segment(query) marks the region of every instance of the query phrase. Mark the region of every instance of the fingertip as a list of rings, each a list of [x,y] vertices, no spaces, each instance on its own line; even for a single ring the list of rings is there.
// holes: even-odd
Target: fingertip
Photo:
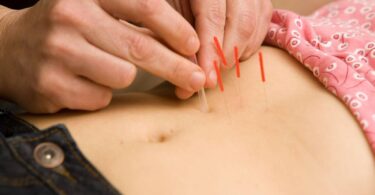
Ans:
[[[190,80],[191,90],[193,91],[197,91],[203,87],[204,87],[204,86],[206,82],[206,77],[204,73],[200,71],[198,71],[194,72],[191,76]]]
[[[182,100],[186,100],[190,98],[194,95],[194,92],[190,92],[178,87],[176,87],[175,92],[176,96],[180,99]]]
[[[214,89],[217,85],[217,74],[215,70],[211,70],[208,74],[207,79],[208,77],[207,81],[206,86],[208,88]]]
[[[212,89],[216,88],[217,84],[217,74],[215,69],[213,63],[215,59],[214,57],[209,64],[208,63],[205,69],[205,72],[207,76],[206,75],[206,79],[207,77],[205,87],[211,89]]]
[[[187,46],[186,49],[186,54],[190,56],[190,55],[194,55],[199,51],[200,45],[200,41],[198,37],[196,36],[198,35],[193,35],[189,37],[186,45]]]
[[[135,65],[128,63],[127,68],[126,66],[125,71],[123,75],[122,76],[122,81],[121,85],[114,89],[119,89],[129,87],[134,81],[137,75],[138,70],[137,69]]]
[[[244,53],[243,53],[239,59],[239,61],[244,61],[248,59],[253,55],[254,55],[255,51],[251,48],[247,48]]]

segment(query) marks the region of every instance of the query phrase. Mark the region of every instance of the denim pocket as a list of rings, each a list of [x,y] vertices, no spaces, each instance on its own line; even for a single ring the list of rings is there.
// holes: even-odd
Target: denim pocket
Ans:
[[[24,190],[31,190],[29,194],[43,194],[46,192],[60,194],[120,194],[97,170],[83,155],[64,125],[57,125],[43,131],[40,131],[30,124],[6,113],[0,114],[0,194],[4,194],[3,192],[7,192],[6,194],[17,194]],[[8,136],[3,136],[5,132]],[[6,122],[7,126],[3,126]],[[15,132],[10,131],[15,130]]]

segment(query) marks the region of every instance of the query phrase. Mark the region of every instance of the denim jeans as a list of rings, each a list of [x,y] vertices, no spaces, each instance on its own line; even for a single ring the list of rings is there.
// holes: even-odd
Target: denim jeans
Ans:
[[[0,110],[0,194],[18,195],[23,194],[73,194],[89,194],[87,195],[102,194],[109,195],[116,194],[120,194],[88,161],[79,150],[73,139],[64,125],[57,125],[42,131],[11,114]]]

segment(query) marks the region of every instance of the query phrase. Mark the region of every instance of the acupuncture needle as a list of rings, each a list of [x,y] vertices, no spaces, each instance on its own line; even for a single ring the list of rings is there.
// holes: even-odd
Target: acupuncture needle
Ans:
[[[235,68],[236,66],[236,76],[237,78],[235,82],[236,82],[236,86],[238,86],[239,102],[240,106],[242,106],[242,97],[241,92],[242,94],[241,88],[241,84],[240,80],[241,74],[240,64],[239,51],[237,46],[234,47]]]
[[[266,110],[268,110],[268,99],[266,89],[266,77],[264,63],[263,54],[261,50],[258,53],[259,63],[260,67],[261,79],[263,83],[263,89],[265,98],[265,102]]]
[[[209,111],[209,106],[208,104],[206,95],[204,87],[198,91],[198,95],[200,104],[200,111],[204,113],[210,112]],[[187,16],[184,11],[184,10],[181,6],[180,1],[178,1],[174,0],[174,4],[178,12],[179,12],[183,15],[181,16]],[[195,54],[191,59],[193,62],[194,63],[199,66],[198,62],[197,57]],[[188,22],[192,23],[194,22],[190,21]]]
[[[202,88],[198,91],[198,95],[200,104],[200,108],[201,112],[205,113],[209,112],[209,107],[205,91],[204,87]],[[193,62],[198,65],[199,65],[197,60],[197,56],[195,54],[192,58]]]

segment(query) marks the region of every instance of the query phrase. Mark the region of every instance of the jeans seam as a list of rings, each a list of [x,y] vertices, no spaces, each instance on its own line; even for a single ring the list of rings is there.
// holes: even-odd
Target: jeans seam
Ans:
[[[51,135],[56,133],[59,132],[59,129],[54,129],[50,131],[50,132],[42,134],[43,135],[36,136],[32,138],[23,138],[20,140],[12,140],[12,143],[14,143],[29,142],[38,141],[44,138],[51,136]]]
[[[6,116],[12,118],[10,119],[17,121],[15,122],[21,123],[21,124],[26,126],[30,128],[34,133],[39,132],[40,132],[36,127],[30,124],[24,120],[17,117],[11,114],[7,114]]]
[[[66,142],[67,142],[70,149],[73,153],[76,159],[83,165],[86,170],[90,172],[93,176],[100,179],[100,183],[104,184],[106,187],[112,191],[114,190],[114,187],[109,183],[108,182],[103,176],[96,171],[94,169],[91,164],[84,162],[83,160],[78,153],[74,148],[71,143],[68,139],[67,135],[64,133],[60,131],[58,133],[62,134],[63,137]],[[58,127],[57,127],[55,128],[60,128]],[[115,191],[116,193],[118,192],[116,191]]]

